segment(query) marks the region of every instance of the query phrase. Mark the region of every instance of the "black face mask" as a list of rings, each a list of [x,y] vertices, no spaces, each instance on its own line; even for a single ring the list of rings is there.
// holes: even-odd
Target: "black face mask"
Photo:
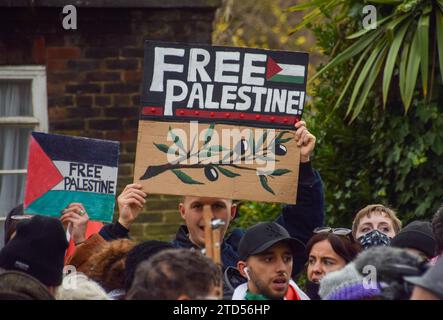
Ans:
[[[317,282],[312,282],[308,280],[307,279],[306,286],[306,293],[311,300],[321,300],[321,298],[318,293],[320,284]]]
[[[386,235],[378,230],[374,230],[362,236],[357,239],[360,243],[364,249],[367,249],[374,246],[389,246],[391,242],[391,238]]]

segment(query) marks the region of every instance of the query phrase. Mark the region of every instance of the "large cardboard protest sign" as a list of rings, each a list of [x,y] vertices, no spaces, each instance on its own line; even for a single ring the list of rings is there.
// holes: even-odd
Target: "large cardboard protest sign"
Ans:
[[[300,151],[296,144],[294,124],[301,118],[305,97],[308,57],[306,53],[263,50],[257,49],[193,45],[147,41],[145,47],[144,69],[136,160],[134,172],[134,181],[142,184],[144,191],[150,193],[205,196],[273,202],[295,203],[297,190]]]
[[[111,222],[113,216],[117,183],[119,150],[119,142],[33,132],[30,139],[28,162],[28,170],[25,191],[24,203],[25,213],[59,217],[61,213],[70,203],[79,202],[83,204],[91,220]]]

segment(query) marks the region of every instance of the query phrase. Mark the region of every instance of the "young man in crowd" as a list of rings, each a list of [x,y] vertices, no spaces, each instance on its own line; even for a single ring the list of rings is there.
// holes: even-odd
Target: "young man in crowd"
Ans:
[[[201,253],[195,250],[179,249],[168,249],[160,252],[143,262],[137,267],[133,283],[126,297],[127,300],[195,300],[217,299],[219,292],[221,280],[221,275],[219,267]]]
[[[239,260],[237,264],[237,268],[244,277],[248,279],[248,282],[241,285],[236,288],[233,294],[232,300],[268,300],[266,299],[278,300],[282,299],[289,300],[310,300],[302,291],[291,278],[293,263],[293,257],[299,257],[305,255],[305,248],[302,242],[291,237],[287,231],[280,225],[274,222],[262,222],[251,227],[246,231],[239,244]]]

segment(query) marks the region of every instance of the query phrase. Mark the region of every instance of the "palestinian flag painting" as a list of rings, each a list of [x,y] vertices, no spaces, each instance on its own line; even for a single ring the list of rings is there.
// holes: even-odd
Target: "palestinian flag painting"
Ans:
[[[56,217],[60,217],[61,213],[70,203],[79,202],[83,204],[91,220],[107,222],[111,222],[114,211],[118,172],[119,142],[32,132],[30,139],[28,158],[28,167],[24,200],[25,214],[37,214]]]
[[[266,77],[267,81],[278,82],[290,83],[295,84],[305,84],[305,66],[303,65],[290,64],[278,63],[273,60],[269,55],[268,57],[266,71]]]

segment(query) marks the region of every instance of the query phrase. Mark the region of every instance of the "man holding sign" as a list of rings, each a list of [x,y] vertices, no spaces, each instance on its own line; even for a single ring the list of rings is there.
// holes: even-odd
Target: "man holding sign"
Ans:
[[[310,158],[315,146],[316,138],[306,129],[304,120],[296,123],[295,139],[301,150],[297,200],[297,205],[286,205],[276,222],[286,228],[291,236],[305,243],[313,235],[312,230],[323,225],[324,213],[324,198],[322,184],[320,176],[311,166]],[[224,237],[230,223],[235,217],[237,208],[231,199],[207,197],[185,196],[179,206],[179,211],[185,223],[179,229],[175,238],[171,243],[178,248],[196,248],[201,249],[205,248],[205,241],[203,211],[209,210],[214,219],[220,219],[225,222],[221,231],[221,237],[223,241],[221,245],[221,258],[224,271],[227,267],[236,267],[239,257],[237,250],[239,242],[245,231],[236,228],[227,238]],[[147,194],[142,190],[142,186],[138,184],[131,184],[126,187],[118,198],[120,216],[117,223],[104,226],[100,233],[106,240],[110,240],[128,236],[129,229],[143,208]],[[306,260],[303,256],[294,257],[293,277],[301,271]],[[225,296],[233,292],[225,289]]]

